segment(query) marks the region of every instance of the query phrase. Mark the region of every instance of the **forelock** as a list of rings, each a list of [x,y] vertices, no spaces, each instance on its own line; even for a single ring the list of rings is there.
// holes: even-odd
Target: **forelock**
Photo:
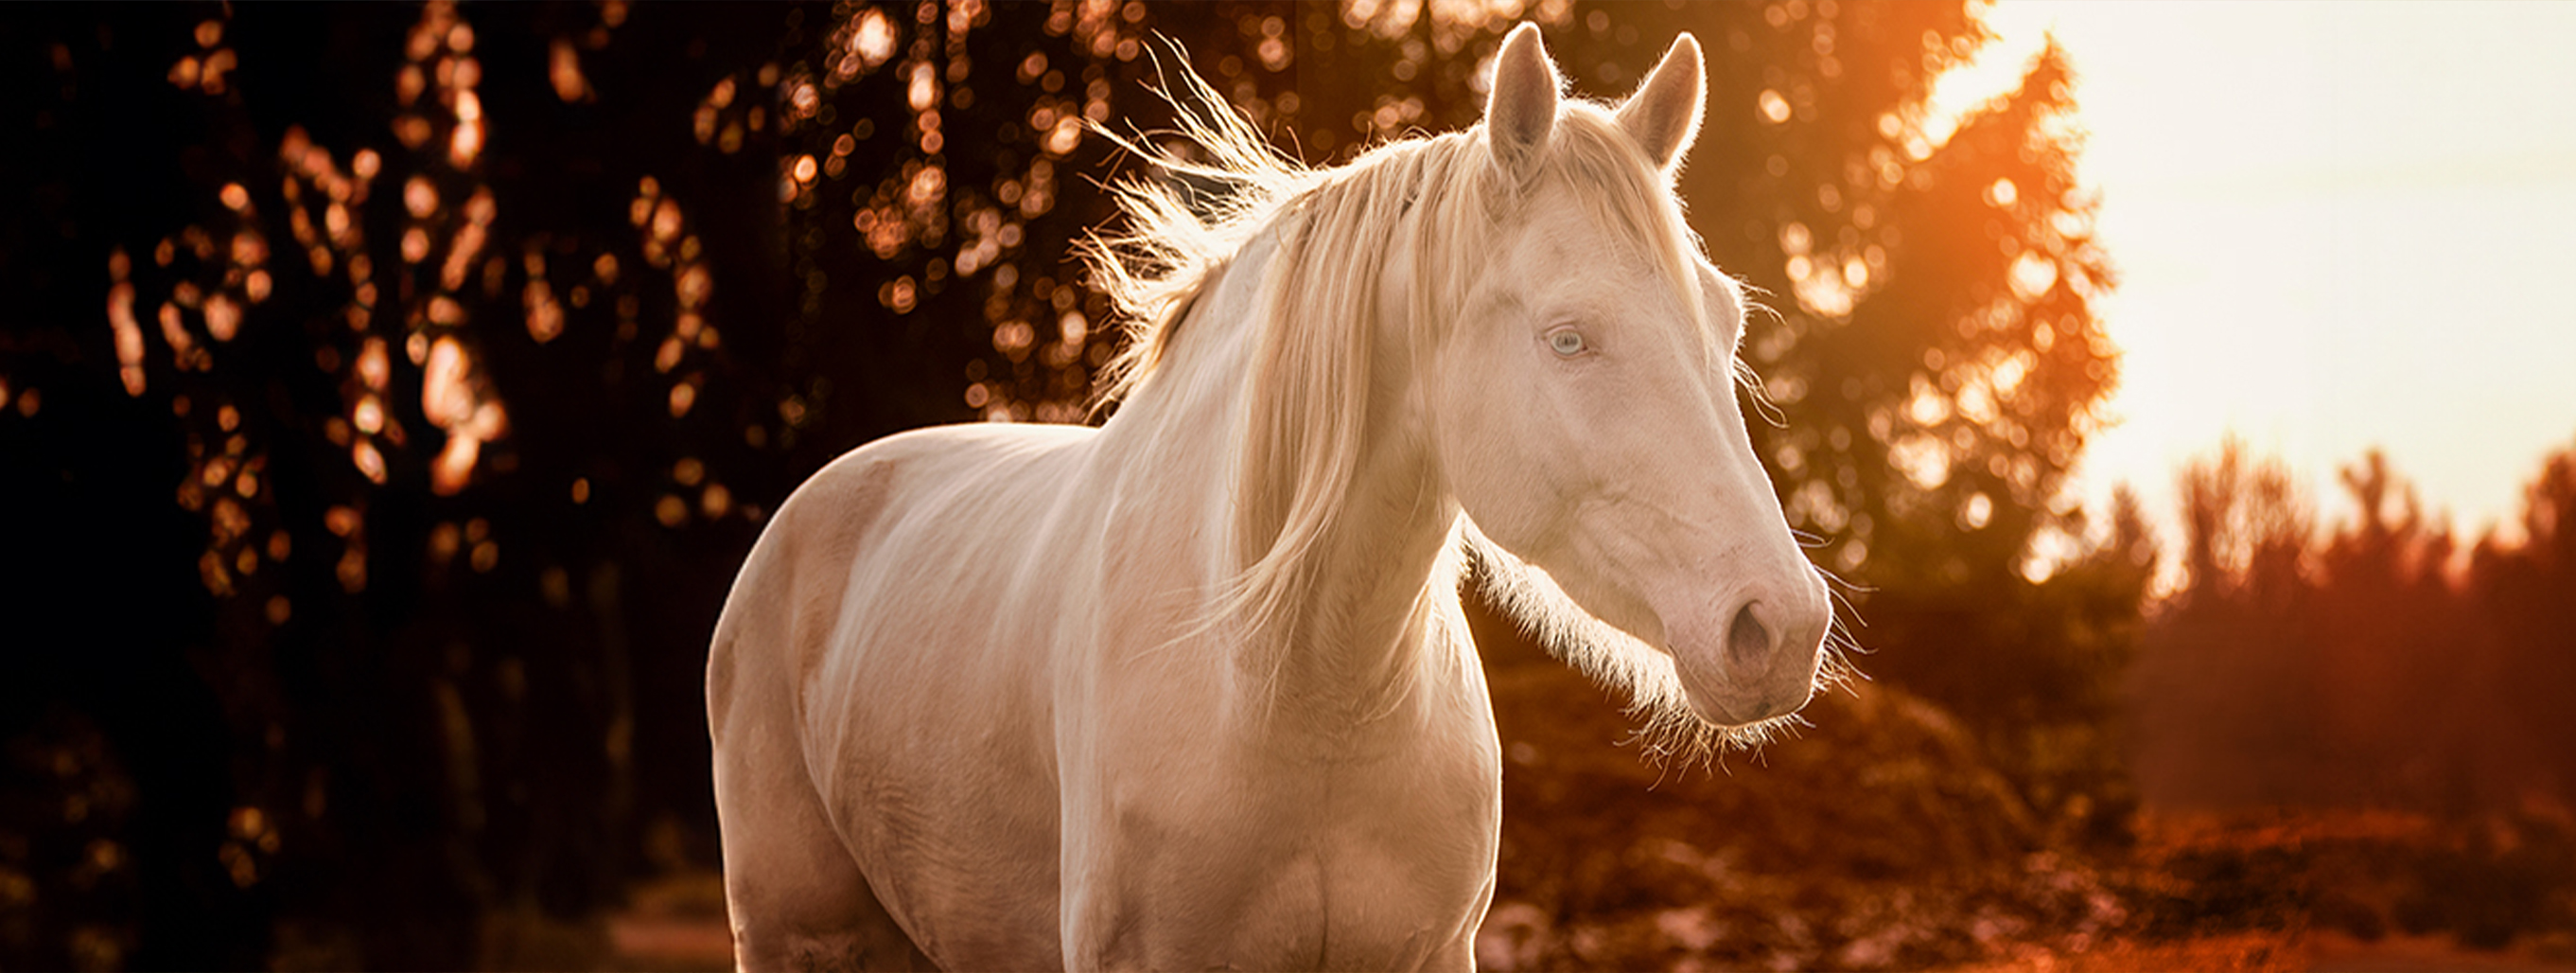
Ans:
[[[1673,287],[1692,320],[1707,321],[1699,280],[1700,248],[1664,171],[1651,162],[1606,107],[1580,100],[1567,103],[1537,176],[1542,186],[1568,193],[1595,223],[1636,256],[1654,264],[1664,282]]]

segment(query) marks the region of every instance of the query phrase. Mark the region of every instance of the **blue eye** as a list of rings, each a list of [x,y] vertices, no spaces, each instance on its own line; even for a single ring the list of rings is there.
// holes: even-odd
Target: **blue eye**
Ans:
[[[1548,336],[1548,344],[1554,352],[1562,356],[1571,357],[1586,350],[1586,341],[1579,332],[1568,329],[1555,332]]]

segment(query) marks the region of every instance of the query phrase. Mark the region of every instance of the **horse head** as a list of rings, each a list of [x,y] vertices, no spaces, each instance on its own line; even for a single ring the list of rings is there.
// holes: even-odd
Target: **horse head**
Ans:
[[[1477,534],[1542,575],[1584,612],[1669,660],[1669,676],[1689,712],[1717,727],[1741,728],[1794,713],[1813,695],[1831,614],[1827,591],[1791,534],[1764,468],[1752,448],[1735,384],[1746,303],[1738,285],[1707,262],[1683,223],[1671,180],[1696,136],[1706,91],[1699,45],[1683,34],[1634,94],[1614,107],[1560,98],[1563,83],[1533,28],[1524,24],[1508,38],[1496,62],[1480,139],[1486,152],[1487,240],[1447,242],[1475,254],[1447,287],[1454,318],[1432,352],[1425,410],[1444,477]]]

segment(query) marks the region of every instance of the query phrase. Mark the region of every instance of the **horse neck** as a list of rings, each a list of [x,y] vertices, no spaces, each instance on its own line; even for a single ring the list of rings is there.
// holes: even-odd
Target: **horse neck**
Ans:
[[[1452,660],[1427,659],[1441,599],[1455,599],[1457,569],[1452,532],[1460,510],[1438,481],[1436,465],[1419,428],[1397,402],[1372,394],[1371,421],[1358,471],[1348,490],[1343,515],[1312,551],[1314,585],[1285,628],[1284,643],[1266,647],[1272,655],[1253,654],[1246,663],[1274,665],[1277,682],[1271,689],[1284,712],[1304,714],[1321,727],[1355,729],[1419,702],[1417,680],[1425,664]]]
[[[1275,630],[1228,639],[1247,713],[1345,735],[1402,711],[1420,695],[1414,691],[1426,661],[1424,654],[1440,599],[1454,597],[1457,566],[1450,541],[1459,510],[1442,483],[1412,395],[1412,364],[1402,342],[1378,340],[1358,466],[1341,499],[1341,516],[1307,553],[1312,583]],[[1115,447],[1136,452],[1127,468],[1165,479],[1164,496],[1196,495],[1202,501],[1172,512],[1165,529],[1204,541],[1233,536],[1236,438],[1261,403],[1244,377],[1267,328],[1298,324],[1270,321],[1259,287],[1278,240],[1266,231],[1247,244],[1186,317],[1165,368],[1102,431]],[[1240,553],[1206,544],[1201,585],[1214,594],[1241,568]],[[1171,490],[1173,480],[1199,483],[1205,490]]]

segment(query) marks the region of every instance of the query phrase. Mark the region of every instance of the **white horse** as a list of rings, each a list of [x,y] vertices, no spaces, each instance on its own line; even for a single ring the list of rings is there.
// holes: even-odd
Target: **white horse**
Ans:
[[[1457,592],[1470,564],[1577,663],[1626,686],[1657,723],[1721,743],[1787,719],[1812,693],[1830,612],[1823,583],[1794,542],[1746,432],[1733,385],[1744,304],[1737,285],[1698,255],[1669,184],[1702,115],[1700,47],[1685,34],[1636,93],[1615,107],[1568,100],[1533,27],[1521,26],[1501,49],[1483,125],[1381,146],[1343,167],[1310,171],[1278,157],[1230,110],[1184,111],[1183,126],[1216,161],[1177,169],[1230,186],[1211,218],[1151,184],[1122,190],[1134,233],[1094,253],[1096,267],[1136,324],[1115,385],[1121,408],[1100,428],[981,424],[916,431],[869,444],[824,468],[780,509],[743,568],[716,631],[707,677],[715,779],[737,963],[746,968],[938,966],[953,969],[1466,969],[1494,885],[1500,809],[1497,729]]]

